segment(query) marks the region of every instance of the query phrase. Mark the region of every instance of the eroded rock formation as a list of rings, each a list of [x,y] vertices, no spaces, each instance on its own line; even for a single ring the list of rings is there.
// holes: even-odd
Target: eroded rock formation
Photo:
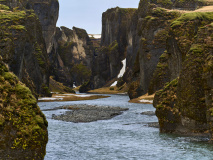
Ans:
[[[0,54],[2,55],[3,59],[9,66],[10,70],[16,74],[20,80],[26,84],[34,93],[34,95],[37,93],[42,95],[46,94],[44,90],[49,84],[49,72],[48,59],[46,49],[45,42],[42,35],[42,29],[39,21],[36,16],[34,12],[29,10],[25,11],[23,10],[19,10],[13,11],[8,7],[4,5],[1,5],[2,10],[0,11],[1,17],[0,26],[1,24],[0,33],[1,38],[0,41],[0,50],[1,50]]]
[[[125,59],[127,54],[127,49],[128,41],[127,37],[129,26],[131,22],[129,21],[135,13],[136,9],[130,9],[132,8],[127,9],[121,8],[116,7],[116,8],[109,9],[105,12],[103,13],[102,18],[102,27],[101,46],[102,47],[97,50],[96,49],[96,54],[94,58],[93,75],[94,88],[98,88],[103,86],[109,81],[117,77],[122,67],[122,65],[121,61]]]
[[[178,133],[185,134],[210,133],[212,138],[212,98],[212,69],[212,26],[213,16],[212,12],[193,12],[183,13],[169,9],[182,9],[193,10],[207,3],[204,1],[181,1],[177,0],[165,1],[141,0],[137,11],[136,9],[126,24],[127,28],[124,34],[119,31],[119,35],[123,41],[119,41],[116,38],[117,31],[115,26],[119,26],[119,18],[115,20],[111,17],[116,17],[116,11],[120,10],[117,8],[110,10],[103,15],[103,22],[102,44],[107,45],[115,44],[115,39],[117,42],[117,46],[122,46],[125,54],[119,56],[127,57],[127,65],[126,72],[123,78],[129,85],[129,94],[130,98],[134,98],[146,93],[152,94],[157,91],[154,102],[156,109],[156,114],[159,118],[160,128],[162,132]],[[102,51],[102,57],[107,59],[106,64],[107,68],[110,68],[111,59]],[[104,69],[105,76],[111,76],[110,70]],[[110,49],[105,51],[110,54]],[[119,58],[114,58],[118,60]]]
[[[87,32],[83,29],[78,28],[74,27],[73,28],[72,30],[68,28],[64,27],[60,27],[62,28],[57,28],[56,37],[56,41],[58,46],[57,51],[58,57],[57,55],[56,60],[57,58],[59,63],[54,63],[55,68],[55,73],[53,74],[56,80],[65,84],[69,86],[72,86],[72,81],[74,81],[76,85],[80,85],[89,80],[91,75],[91,70],[94,51],[94,49],[90,39],[88,36]]]
[[[47,126],[48,124],[45,117],[37,105],[37,101],[29,89],[22,83],[18,79],[13,73],[9,72],[9,70],[0,57],[0,119],[0,159],[10,160],[19,159],[33,160],[32,159],[40,160],[44,159],[46,152],[46,146],[48,139]]]

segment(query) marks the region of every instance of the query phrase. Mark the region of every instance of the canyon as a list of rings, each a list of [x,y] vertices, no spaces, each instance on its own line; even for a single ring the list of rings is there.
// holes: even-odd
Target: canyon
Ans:
[[[102,14],[102,32],[101,39],[90,38],[85,30],[75,27],[71,29],[64,26],[56,27],[60,3],[56,0],[26,0],[22,1],[14,0],[2,0],[0,4],[0,70],[0,79],[1,83],[0,92],[0,127],[4,130],[0,130],[1,139],[0,152],[3,159],[10,154],[12,160],[14,156],[23,154],[30,159],[43,159],[47,140],[47,122],[36,103],[36,97],[41,96],[51,96],[49,88],[50,82],[61,82],[71,93],[73,84],[81,86],[80,92],[85,92],[94,89],[112,85],[116,80],[120,86],[127,86],[130,99],[136,98],[145,94],[155,94],[154,104],[160,127],[160,132],[167,133],[174,133],[187,135],[208,134],[211,142],[213,138],[213,73],[213,40],[213,13],[209,9],[211,2],[207,1],[153,0],[140,0],[138,9],[113,7]],[[126,60],[125,74],[121,77],[118,76],[124,64],[122,64]],[[31,113],[27,117],[24,112]],[[37,140],[32,142],[32,137]]]

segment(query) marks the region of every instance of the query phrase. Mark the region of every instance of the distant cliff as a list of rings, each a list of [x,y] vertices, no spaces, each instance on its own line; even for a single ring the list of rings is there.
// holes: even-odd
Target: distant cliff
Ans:
[[[134,14],[136,10],[137,9],[130,9],[132,8],[126,9],[117,7],[117,8],[108,9],[107,11],[103,13],[102,18],[102,26],[101,47],[95,51],[97,52],[96,53],[94,58],[93,75],[94,88],[98,88],[103,86],[109,81],[117,77],[122,67],[122,65],[121,61],[125,59],[126,58],[127,46],[128,42],[127,38],[128,28],[130,23],[129,19],[130,20]]]
[[[94,49],[91,41],[87,33],[84,29],[73,27],[73,29],[71,29],[64,27],[60,27],[62,28],[57,28],[57,30],[55,38],[57,46],[56,54],[55,55],[53,59],[52,59],[54,63],[52,63],[51,67],[53,67],[53,71],[52,75],[53,75],[55,80],[65,84],[65,85],[70,86],[71,86],[71,88],[74,81],[76,85],[80,85],[89,80],[91,75],[91,69],[94,51]]]
[[[187,134],[209,133],[212,137],[212,112],[213,108],[212,101],[213,100],[212,91],[213,84],[212,77],[212,65],[213,61],[212,56],[212,30],[213,12],[205,12],[205,8],[200,12],[190,12],[209,3],[205,1],[189,1],[169,0],[165,1],[145,0],[141,0],[138,9],[125,16],[125,9],[114,8],[109,10],[103,14],[102,41],[102,48],[97,53],[94,64],[100,68],[99,71],[95,70],[94,83],[96,83],[95,87],[99,87],[104,85],[118,74],[120,66],[119,62],[126,57],[127,64],[126,71],[122,79],[129,85],[129,94],[130,98],[135,98],[147,93],[152,94],[157,91],[154,102],[156,109],[156,114],[159,120],[161,132],[167,132]],[[185,13],[182,11],[178,11],[179,9],[190,10]],[[113,65],[116,60],[117,65]],[[112,54],[113,58],[109,59]],[[169,10],[170,9],[177,9],[178,10]],[[125,25],[121,25],[123,21]]]

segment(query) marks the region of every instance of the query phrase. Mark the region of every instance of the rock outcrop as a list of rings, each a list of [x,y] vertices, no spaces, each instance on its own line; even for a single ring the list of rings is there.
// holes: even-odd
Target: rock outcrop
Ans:
[[[102,87],[109,81],[117,77],[122,67],[122,63],[121,61],[125,59],[127,54],[127,50],[128,40],[127,38],[128,30],[130,23],[129,19],[130,20],[134,14],[136,10],[137,9],[133,9],[129,8],[128,9],[120,8],[116,7],[116,8],[109,9],[105,12],[103,13],[102,18],[102,29],[101,44],[101,48],[97,49],[95,55],[93,64],[93,76],[94,88],[98,88]]]
[[[55,43],[56,24],[56,23],[58,19],[59,8],[59,4],[58,0],[26,0],[22,1],[18,0],[4,0],[6,1],[1,1],[0,3],[8,6],[11,8],[17,8],[23,10],[28,10],[32,9],[38,17],[41,25],[42,27],[42,33],[45,40],[46,47],[48,55],[55,51],[56,47],[54,41]]]
[[[212,29],[213,12],[207,12],[199,13],[197,12],[190,13],[186,13],[182,15],[176,20],[171,23],[171,27],[168,38],[167,47],[167,52],[162,55],[165,60],[159,63],[167,66],[167,68],[157,73],[163,73],[165,76],[165,71],[170,73],[169,78],[171,79],[180,76],[168,84],[161,90],[156,93],[154,104],[156,108],[156,114],[159,118],[160,128],[161,132],[165,132],[187,134],[210,133],[210,137],[212,137],[212,101],[213,97],[211,93],[212,91],[212,50],[213,45],[212,36]]]
[[[74,81],[76,85],[80,85],[86,82],[90,79],[91,73],[92,64],[94,53],[94,49],[90,39],[88,36],[87,32],[83,29],[78,28],[74,27],[73,28],[72,30],[68,28],[64,27],[60,27],[62,28],[57,28],[56,37],[56,41],[58,46],[57,51],[58,56],[55,58],[57,58],[59,63],[54,63],[56,69],[55,70],[56,73],[53,74],[55,79],[60,82],[64,83],[65,85],[72,86],[72,81]]]
[[[18,79],[14,74],[10,72],[6,65],[2,62],[2,58],[0,57],[0,111],[0,159],[8,160],[21,159],[31,160],[33,159],[40,160],[44,159],[46,152],[46,146],[48,139],[47,126],[48,124],[45,117],[37,105],[37,101],[29,89],[22,83]]]
[[[46,49],[45,42],[42,35],[42,29],[39,21],[35,13],[31,10],[15,10],[13,11],[8,7],[4,5],[1,5],[0,18],[1,19],[0,24],[1,25],[0,32],[1,39],[0,40],[0,53],[3,58],[4,62],[8,64],[11,71],[15,73],[21,81],[25,83],[34,93],[34,95],[38,94],[45,95],[45,89],[49,84],[49,72],[48,59]]]
[[[6,49],[4,47],[7,42],[2,42],[1,46],[2,51],[1,54],[5,60],[9,65],[11,71],[15,73],[19,78],[22,81],[34,92],[34,95],[38,94],[43,95],[48,95],[49,77],[49,62],[48,58],[55,52],[56,48],[55,40],[56,24],[58,17],[59,5],[58,0],[27,0],[23,1],[13,0],[9,0],[5,1],[1,1],[0,3],[9,7],[7,8],[8,12],[1,12],[2,16],[1,17],[2,21],[1,22],[2,30],[1,34],[2,38],[1,40],[6,40],[8,41]],[[5,22],[8,17],[10,22]],[[5,33],[8,32],[13,33],[9,35]],[[6,54],[11,55],[6,57],[5,56]],[[10,51],[6,50],[10,47]],[[11,52],[9,54],[5,52]]]
[[[184,41],[184,37],[180,35],[175,37],[174,32],[171,32],[171,28],[170,26],[173,21],[181,15],[178,11],[174,11],[161,8],[184,9],[191,10],[196,8],[205,4],[205,2],[191,1],[181,1],[176,0],[172,1],[150,1],[140,0],[139,7],[137,13],[131,20],[130,30],[128,36],[129,41],[127,51],[127,68],[125,73],[124,78],[127,83],[130,82],[130,88],[129,92],[130,98],[135,98],[143,94],[147,93],[152,94],[163,87],[167,81],[169,82],[179,76],[184,58],[184,56],[189,49],[186,44],[187,42]],[[192,28],[191,32],[189,34],[196,35],[196,28]],[[177,46],[180,42],[181,46]],[[174,39],[178,37],[179,40]],[[188,46],[190,47],[190,43]]]
[[[130,98],[134,98],[146,93],[152,94],[158,91],[155,97],[154,104],[159,121],[161,132],[165,132],[187,134],[209,134],[212,140],[213,127],[212,85],[213,84],[212,77],[212,49],[213,45],[212,40],[212,26],[213,16],[212,12],[193,12],[189,11],[185,13],[170,9],[175,9],[194,10],[208,3],[195,0],[190,1],[168,0],[157,1],[153,0],[141,0],[138,9],[133,12],[127,21],[123,20],[127,26],[124,30],[120,29],[118,30],[121,18],[113,18],[120,14],[119,8],[112,9],[103,14],[102,45],[105,45],[100,54],[97,55],[97,59],[102,56],[104,60],[104,76],[99,75],[99,79],[103,85],[108,80],[104,77],[113,77],[110,68],[113,61],[108,55],[112,49],[107,49],[106,45],[112,47],[114,55],[118,52],[120,58],[127,57],[127,65],[126,72],[123,78],[125,82],[129,83],[129,94]],[[112,57],[119,62],[119,57]],[[121,45],[123,50],[118,50]]]

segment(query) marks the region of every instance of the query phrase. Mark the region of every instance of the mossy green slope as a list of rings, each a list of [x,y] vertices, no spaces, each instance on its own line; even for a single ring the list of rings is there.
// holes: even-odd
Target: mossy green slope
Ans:
[[[37,106],[37,102],[35,98],[32,94],[29,88],[22,84],[14,74],[10,72],[6,66],[2,61],[2,59],[0,56],[0,138],[0,159],[26,159],[33,160],[31,159],[41,160],[44,158],[46,149],[46,144],[48,140],[48,136],[47,129],[48,124],[44,115],[41,111],[39,107]]]

